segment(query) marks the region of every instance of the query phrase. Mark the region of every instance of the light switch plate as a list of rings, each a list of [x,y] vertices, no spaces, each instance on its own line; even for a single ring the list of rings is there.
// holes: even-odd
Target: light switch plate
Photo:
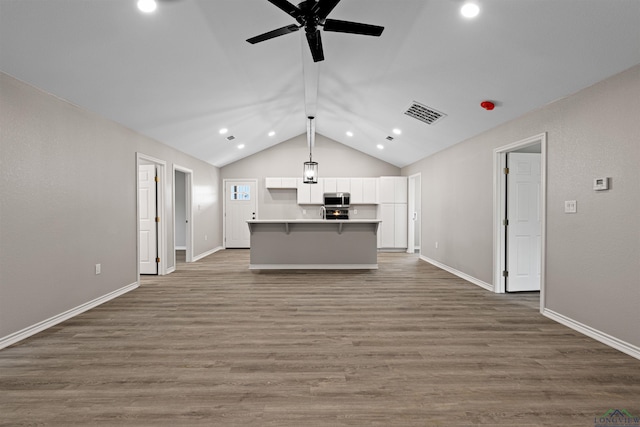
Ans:
[[[570,201],[565,201],[565,213],[577,213],[577,201],[575,200],[568,200]]]

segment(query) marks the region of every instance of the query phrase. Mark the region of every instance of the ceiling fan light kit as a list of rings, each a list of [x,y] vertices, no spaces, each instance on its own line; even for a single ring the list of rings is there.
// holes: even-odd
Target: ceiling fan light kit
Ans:
[[[326,18],[341,0],[304,0],[296,6],[286,0],[267,0],[271,3],[295,19],[297,23],[276,29],[248,39],[247,42],[254,44],[297,31],[304,27],[311,54],[314,62],[324,61],[324,54],[321,35],[319,27],[323,27],[325,31],[374,36],[380,36],[385,28],[380,26]]]

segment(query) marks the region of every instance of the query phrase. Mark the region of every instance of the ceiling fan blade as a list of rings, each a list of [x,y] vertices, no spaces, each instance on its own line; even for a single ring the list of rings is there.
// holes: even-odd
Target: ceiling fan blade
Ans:
[[[254,44],[273,38],[294,32],[299,30],[298,26],[294,24],[291,25],[287,26],[262,34],[248,39],[247,38],[247,42]]]
[[[313,10],[320,22],[324,21],[329,14],[336,6],[341,0],[319,0],[314,6]]]
[[[317,29],[312,32],[306,32],[307,41],[309,45],[313,60],[315,62],[323,61],[324,57],[322,44],[320,31]]]
[[[303,15],[302,11],[296,6],[292,4],[286,0],[267,0],[271,3],[291,16],[297,20]]]
[[[326,19],[324,23],[324,30],[334,32],[348,33],[372,36],[380,36],[384,29],[384,27],[373,25],[354,22],[330,19]]]

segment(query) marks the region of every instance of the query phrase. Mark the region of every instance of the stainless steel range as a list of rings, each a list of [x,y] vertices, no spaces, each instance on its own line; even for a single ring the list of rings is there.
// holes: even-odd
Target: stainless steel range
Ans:
[[[322,210],[324,219],[331,220],[349,220],[349,213],[350,193],[324,193],[324,204]]]

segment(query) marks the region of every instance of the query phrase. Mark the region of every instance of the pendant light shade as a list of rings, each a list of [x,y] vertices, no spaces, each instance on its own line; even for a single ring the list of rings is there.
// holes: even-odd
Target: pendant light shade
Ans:
[[[310,184],[317,184],[318,180],[318,163],[311,160],[311,155],[310,157],[310,161],[304,163],[303,179],[303,183]]]
[[[304,162],[303,177],[303,183],[310,184],[318,184],[318,163],[312,160],[312,149],[314,144],[315,134],[314,117],[309,115],[307,125],[307,136],[309,148],[309,162]]]

